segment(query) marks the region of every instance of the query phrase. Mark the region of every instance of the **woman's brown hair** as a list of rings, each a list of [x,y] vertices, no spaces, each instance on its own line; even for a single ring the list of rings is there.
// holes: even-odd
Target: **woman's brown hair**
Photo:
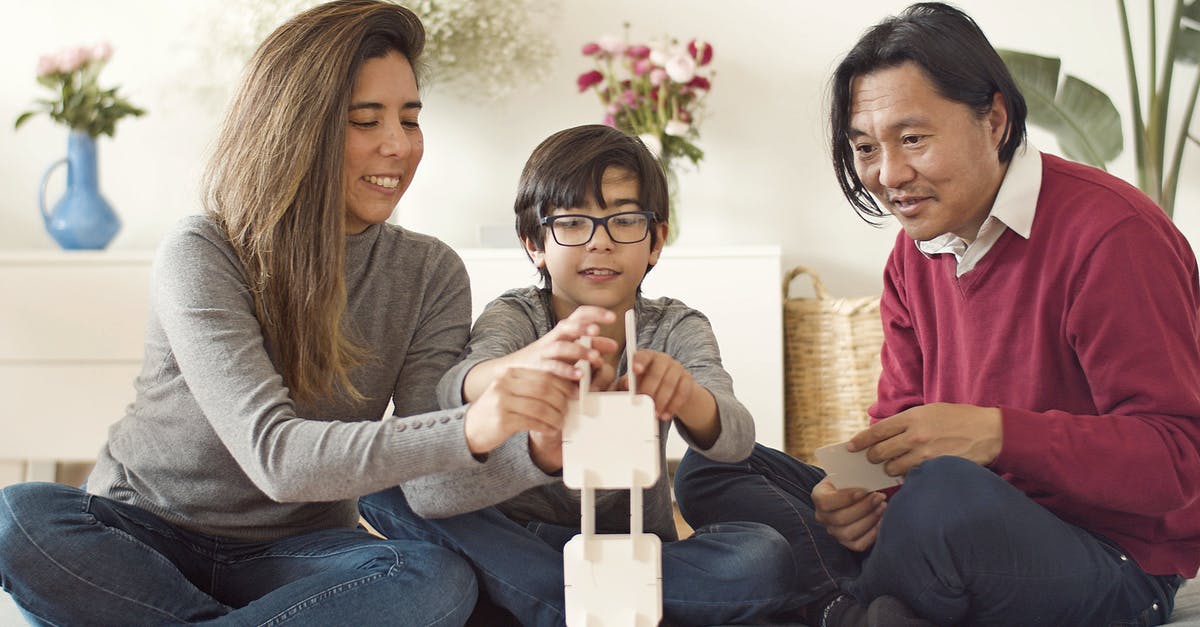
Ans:
[[[362,62],[397,50],[417,69],[426,36],[418,18],[410,10],[389,2],[373,0],[336,0],[301,13],[275,30],[255,52],[226,118],[206,172],[204,204],[208,215],[221,227],[243,265],[266,346],[294,400],[311,401],[341,393],[360,401],[363,397],[350,381],[350,372],[370,358],[369,350],[355,343],[342,319],[346,310],[344,150],[350,98]]]

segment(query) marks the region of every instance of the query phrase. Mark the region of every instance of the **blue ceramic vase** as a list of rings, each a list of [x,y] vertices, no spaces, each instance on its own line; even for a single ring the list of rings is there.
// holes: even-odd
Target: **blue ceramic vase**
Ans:
[[[38,200],[47,231],[63,249],[104,249],[120,230],[121,221],[99,191],[96,140],[84,131],[72,130],[68,138],[67,156],[51,165],[42,177]],[[66,192],[54,206],[53,211],[48,211],[45,198],[46,186],[51,173],[64,162],[67,166],[67,181]]]

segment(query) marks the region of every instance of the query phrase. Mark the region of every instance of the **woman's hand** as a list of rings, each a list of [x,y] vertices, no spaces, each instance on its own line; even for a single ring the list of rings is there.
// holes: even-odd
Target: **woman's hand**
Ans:
[[[562,438],[561,430],[554,433],[530,431],[528,444],[531,459],[545,474],[553,474],[563,469]]]
[[[568,401],[576,396],[577,384],[543,370],[514,367],[504,370],[487,388],[478,400],[469,406],[465,415],[465,431],[469,450],[476,455],[490,452],[516,433],[526,431],[550,438],[558,438],[561,446],[561,431]]]

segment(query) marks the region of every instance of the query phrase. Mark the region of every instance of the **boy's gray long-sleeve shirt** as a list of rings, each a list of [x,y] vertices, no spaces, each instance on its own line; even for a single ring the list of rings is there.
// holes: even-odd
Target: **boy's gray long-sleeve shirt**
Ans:
[[[457,468],[411,480],[402,486],[413,511],[428,517],[445,517],[496,505],[507,515],[522,523],[537,521],[578,528],[580,520],[579,491],[567,488],[560,477],[543,474],[529,458],[527,433],[516,434],[479,466]],[[723,369],[716,339],[706,317],[681,302],[670,298],[647,299],[639,297],[635,305],[639,348],[662,352],[679,361],[716,400],[722,430],[716,442],[707,450],[698,448],[677,418],[677,430],[692,449],[716,461],[739,462],[751,453],[755,439],[753,418],[734,395],[731,376]],[[438,400],[444,408],[461,407],[463,383],[468,371],[478,363],[510,354],[549,332],[556,323],[548,292],[533,286],[509,291],[488,305],[474,325],[464,359],[449,370],[438,385]],[[676,538],[666,466],[666,440],[670,424],[660,423],[660,479],[644,492],[644,529],[670,541]],[[627,532],[629,527],[629,492],[624,490],[597,490],[596,527],[598,531]],[[625,374],[626,359],[619,359],[618,376]]]
[[[464,264],[450,248],[436,239],[387,224],[375,225],[346,239],[347,310],[343,321],[351,336],[374,355],[372,361],[350,373],[354,385],[369,399],[360,405],[341,399],[311,405],[293,403],[265,343],[240,262],[212,221],[199,216],[188,218],[161,243],[154,263],[143,369],[135,382],[136,398],[124,417],[112,426],[87,487],[91,493],[138,506],[189,530],[241,540],[259,541],[358,523],[357,497],[431,472],[480,466],[466,447],[462,409],[436,411],[436,382],[460,356],[470,326],[470,292]],[[397,415],[409,418],[383,417],[391,398]]]

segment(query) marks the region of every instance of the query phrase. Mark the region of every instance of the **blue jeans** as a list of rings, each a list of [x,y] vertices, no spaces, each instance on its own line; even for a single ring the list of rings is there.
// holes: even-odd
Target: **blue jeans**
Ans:
[[[496,604],[508,610],[526,627],[563,625],[565,608],[562,548],[579,530],[537,522],[526,526],[513,521],[493,507],[444,519],[422,519],[411,510],[401,490],[396,488],[361,497],[359,503],[361,516],[384,536],[436,542],[463,555],[474,565],[482,591]],[[786,559],[787,544],[779,533],[763,525],[743,522],[699,527],[692,538],[662,544],[663,608],[664,620],[674,625],[704,625],[760,621],[797,608],[791,561]]]
[[[688,452],[677,471],[675,488],[681,511],[690,524],[703,524],[714,520],[747,519],[771,525],[788,537],[799,569],[801,585],[811,587],[816,597],[836,584],[864,603],[884,594],[899,598],[920,615],[938,624],[1050,626],[1157,625],[1168,621],[1181,576],[1150,576],[1110,541],[1063,521],[989,470],[962,458],[942,457],[927,461],[907,474],[904,485],[889,501],[875,546],[862,556],[833,544],[813,518],[811,489],[825,473],[781,452],[759,446],[748,460],[739,464],[719,464]]]
[[[189,532],[133,506],[89,494],[67,485],[25,482],[0,490],[0,583],[34,624],[98,625],[152,625],[206,623],[223,625],[330,624],[462,625],[470,615],[477,593],[475,577],[464,560],[442,548],[420,542],[381,540],[360,529],[332,529],[266,542],[243,542]]]

